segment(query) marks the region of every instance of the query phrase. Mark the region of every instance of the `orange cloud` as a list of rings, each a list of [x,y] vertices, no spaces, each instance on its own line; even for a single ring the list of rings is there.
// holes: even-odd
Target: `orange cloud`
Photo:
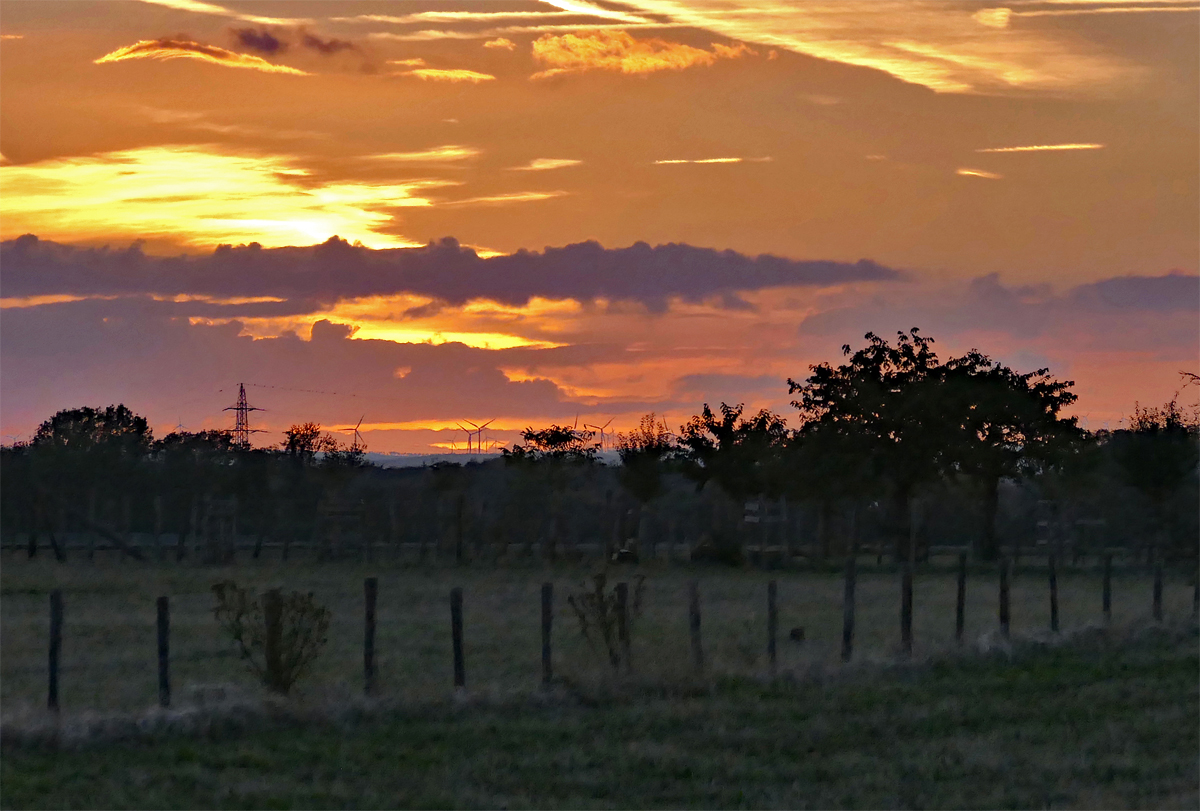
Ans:
[[[596,69],[616,71],[629,74],[643,74],[663,70],[680,70],[699,65],[709,66],[719,58],[735,58],[751,51],[742,43],[733,47],[715,44],[713,52],[656,38],[639,40],[624,31],[601,30],[584,34],[544,35],[532,43],[534,58],[550,67],[530,77],[536,79]]]
[[[955,174],[962,176],[978,177],[986,179],[1002,179],[1002,175],[978,169],[966,168],[958,168]]]
[[[238,53],[218,47],[181,39],[162,38],[157,40],[143,40],[131,45],[120,48],[95,60],[95,65],[144,58],[159,59],[192,58],[228,67],[253,69],[265,72],[295,75],[309,75],[304,71],[281,65],[276,65],[256,56]]]
[[[512,41],[503,37],[483,42],[483,47],[493,49],[497,49],[514,50],[516,46]]]
[[[421,68],[405,72],[401,75],[416,76],[424,80],[479,83],[485,81],[495,80],[496,76],[464,69],[448,69]]]
[[[1034,145],[1024,146],[978,149],[974,151],[981,153],[1000,153],[1046,151],[1075,150],[1091,150],[1104,148],[1104,144],[1092,143],[1066,143],[1064,144]]]
[[[512,170],[527,171],[542,171],[569,167],[579,165],[583,161],[576,159],[564,159],[539,158],[531,160],[528,164],[520,166],[508,167]]]

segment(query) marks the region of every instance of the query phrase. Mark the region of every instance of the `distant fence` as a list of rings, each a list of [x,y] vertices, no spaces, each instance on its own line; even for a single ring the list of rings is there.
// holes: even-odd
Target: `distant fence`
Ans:
[[[47,708],[54,713],[60,710],[60,667],[64,616],[70,606],[65,606],[61,589],[50,593],[49,611]],[[372,576],[363,582],[363,691],[368,694],[375,692],[378,677],[376,647],[378,580]],[[449,591],[449,611],[454,690],[463,690],[467,687],[468,653],[464,646],[463,603],[469,597],[460,586]],[[162,595],[156,601],[158,695],[160,706],[169,707],[172,699],[170,667],[170,598]],[[702,630],[701,583],[697,578],[688,583],[688,603],[679,610],[686,611],[691,671],[703,675],[706,668]],[[850,556],[845,562],[841,659],[846,664],[853,659],[855,633],[857,560]],[[540,594],[542,688],[553,684],[552,620],[554,613],[554,584],[543,582]],[[620,673],[631,674],[627,583],[620,582],[615,585],[614,637],[620,647],[613,664],[621,661]],[[765,583],[766,633],[762,642],[770,678],[777,676],[778,594],[777,580]],[[902,566],[900,582],[900,655],[912,656],[913,565]],[[1003,638],[1009,637],[1011,563],[1003,559],[987,587],[996,588],[997,630]],[[967,554],[958,553],[955,642],[963,644],[964,599],[968,584]],[[1058,633],[1058,560],[1052,555],[1047,562],[1048,630]],[[1113,557],[1105,555],[1102,564],[1102,580],[1097,602],[1105,624],[1111,623]],[[1154,622],[1163,622],[1163,567],[1160,562],[1155,568],[1149,601]],[[282,621],[279,609],[265,612],[265,639],[280,639]],[[1193,584],[1191,615],[1193,623],[1200,617],[1200,579]],[[278,604],[280,591],[267,592]],[[791,632],[803,639],[803,628]]]

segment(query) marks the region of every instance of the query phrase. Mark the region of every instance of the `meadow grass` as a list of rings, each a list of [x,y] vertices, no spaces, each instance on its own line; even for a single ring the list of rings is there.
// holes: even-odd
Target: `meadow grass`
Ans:
[[[763,680],[728,676],[687,684],[533,697],[398,705],[350,720],[280,721],[201,736],[176,734],[62,749],[6,745],[0,765],[0,806],[7,808],[369,808],[670,807],[887,808],[1195,808],[1199,800],[1197,766],[1198,663],[1194,625],[1183,630],[1148,629],[1123,642],[1108,632],[1083,633],[1061,646],[1017,644],[1015,652],[943,657],[912,666],[864,666],[827,679]]]
[[[554,655],[556,674],[579,683],[605,674],[605,656],[582,640],[565,597],[604,565],[593,563],[498,568],[249,562],[226,568],[122,563],[114,559],[66,564],[16,559],[6,561],[0,581],[0,705],[6,720],[41,713],[45,703],[49,591],[61,588],[65,603],[60,696],[63,714],[141,710],[157,702],[155,597],[168,594],[171,601],[171,666],[176,702],[187,702],[193,686],[219,684],[251,696],[261,692],[213,618],[211,584],[228,578],[257,590],[275,586],[312,593],[333,612],[328,646],[296,690],[296,701],[343,700],[362,690],[363,578],[379,577],[377,663],[379,695],[410,700],[439,699],[452,689],[452,669],[448,593],[452,586],[463,586],[467,685],[473,692],[501,695],[535,688],[540,678],[540,583],[555,584]],[[610,581],[647,575],[644,614],[634,632],[632,659],[636,673],[651,678],[671,678],[690,671],[687,583],[698,578],[702,597],[702,637],[710,675],[753,676],[766,673],[766,581],[779,581],[779,671],[803,673],[815,667],[836,667],[840,652],[843,583],[838,573],[654,565],[610,569]],[[896,655],[899,639],[899,578],[894,571],[861,571],[857,591],[856,661],[880,661]],[[949,567],[917,574],[914,589],[914,653],[917,658],[953,647],[955,576]],[[1069,570],[1059,575],[1062,628],[1080,627],[1101,621],[1100,578],[1095,570]],[[1046,572],[1032,569],[1015,574],[1012,587],[1012,632],[1019,637],[1049,627]],[[997,588],[995,572],[978,572],[968,578],[965,638],[971,642],[997,628]],[[1113,624],[1123,627],[1149,620],[1151,581],[1146,573],[1121,573],[1113,581]],[[1191,583],[1183,578],[1168,578],[1164,601],[1167,618],[1185,618],[1191,611]],[[806,640],[798,645],[788,639],[788,630],[803,625]]]

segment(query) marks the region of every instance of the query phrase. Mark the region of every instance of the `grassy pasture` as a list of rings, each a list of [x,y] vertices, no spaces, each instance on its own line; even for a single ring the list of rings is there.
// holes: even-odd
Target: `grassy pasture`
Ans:
[[[362,688],[363,578],[379,576],[377,667],[381,696],[420,701],[444,698],[452,689],[448,591],[463,586],[467,686],[474,693],[498,697],[533,690],[540,678],[540,583],[555,582],[554,654],[556,674],[580,683],[603,677],[607,666],[601,652],[589,648],[581,639],[565,596],[603,564],[495,568],[400,567],[379,565],[248,562],[226,569],[97,560],[66,565],[17,558],[6,561],[0,583],[0,704],[8,719],[40,713],[45,699],[49,591],[61,587],[65,605],[60,694],[63,713],[143,710],[157,702],[154,598],[163,594],[171,598],[171,668],[176,703],[187,703],[194,685],[228,684],[253,696],[259,690],[212,619],[211,584],[226,577],[260,589],[275,586],[311,592],[333,612],[329,643],[311,673],[297,686],[297,700],[320,702],[354,697]],[[669,680],[688,673],[687,582],[700,579],[703,642],[710,675],[741,677],[763,675],[766,669],[766,582],[773,577],[779,584],[779,670],[803,673],[815,666],[837,667],[840,646],[842,578],[834,573],[653,565],[610,570],[611,580],[647,575],[644,614],[634,631],[632,658],[639,676]],[[859,572],[855,660],[885,660],[896,654],[899,638],[899,575],[867,569]],[[955,574],[947,567],[916,573],[914,592],[914,652],[917,658],[953,646]],[[1066,570],[1059,574],[1061,624],[1064,630],[1101,621],[1101,579],[1095,570]],[[1012,579],[1012,631],[1017,636],[1049,627],[1048,589],[1043,568],[1019,570]],[[973,641],[997,628],[997,576],[980,570],[967,579],[966,638]],[[1149,619],[1152,581],[1147,573],[1117,572],[1113,583],[1113,622],[1118,628]],[[1169,576],[1163,598],[1168,619],[1186,617],[1191,611],[1191,580]],[[804,626],[806,641],[795,645],[787,636],[791,627]]]
[[[773,682],[725,676],[695,690],[617,692],[593,701],[511,699],[464,703],[446,700],[396,707],[353,721],[277,721],[206,737],[176,735],[67,749],[7,748],[0,764],[1,808],[521,808],[752,807],[805,808],[1197,808],[1198,701],[1196,635],[1191,633],[1146,632],[1123,642],[1090,633],[1057,648],[1018,645],[1014,655],[952,657],[909,668],[868,668],[833,679]]]

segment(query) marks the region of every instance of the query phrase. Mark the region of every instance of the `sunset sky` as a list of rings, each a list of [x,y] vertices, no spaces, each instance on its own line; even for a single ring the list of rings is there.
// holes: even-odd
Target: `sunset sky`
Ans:
[[[371,451],[428,452],[466,443],[456,422],[492,420],[491,441],[512,442],[522,427],[574,421],[626,429],[651,410],[676,427],[704,403],[739,402],[792,414],[785,382],[874,333],[920,327],[944,357],[975,347],[1025,372],[1042,366],[1076,383],[1077,413],[1088,428],[1116,427],[1137,403],[1163,403],[1180,387],[1180,370],[1200,371],[1200,3],[1189,0],[1013,0],[997,3],[866,0],[494,0],[490,2],[3,1],[0,13],[0,426],[5,444],[24,438],[59,408],[123,402],[150,419],[156,433],[229,427],[239,381],[256,407],[254,444],[275,445],[289,424],[311,420],[338,431],[358,422]]]

